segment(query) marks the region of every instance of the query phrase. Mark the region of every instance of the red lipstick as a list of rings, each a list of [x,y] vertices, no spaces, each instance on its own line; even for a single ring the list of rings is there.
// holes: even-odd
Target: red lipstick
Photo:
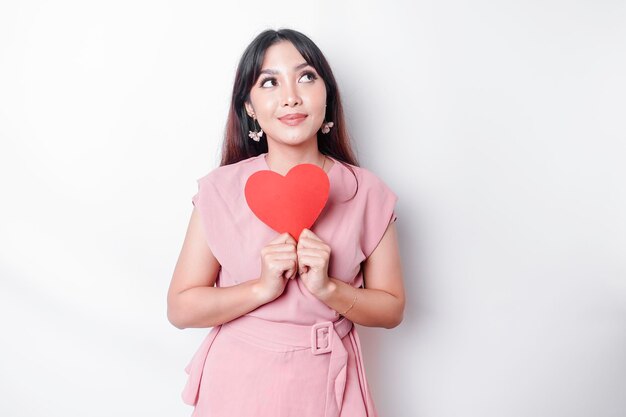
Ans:
[[[288,125],[293,126],[297,125],[303,121],[307,116],[306,114],[298,113],[291,113],[278,118],[283,122],[283,123]]]

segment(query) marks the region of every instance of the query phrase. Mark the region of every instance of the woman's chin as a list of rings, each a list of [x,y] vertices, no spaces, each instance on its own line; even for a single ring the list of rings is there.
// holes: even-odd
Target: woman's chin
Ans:
[[[312,140],[314,141],[316,139],[315,135],[311,136],[309,135],[295,134],[290,135],[283,135],[276,137],[277,141],[290,145],[300,145]]]

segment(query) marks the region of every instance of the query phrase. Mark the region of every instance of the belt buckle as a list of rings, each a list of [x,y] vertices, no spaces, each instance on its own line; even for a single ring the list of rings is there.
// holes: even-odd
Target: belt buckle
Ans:
[[[328,321],[324,322],[317,323],[312,326],[311,337],[311,344],[312,354],[317,355],[327,353],[332,350],[332,336],[334,332],[334,326],[333,322]]]

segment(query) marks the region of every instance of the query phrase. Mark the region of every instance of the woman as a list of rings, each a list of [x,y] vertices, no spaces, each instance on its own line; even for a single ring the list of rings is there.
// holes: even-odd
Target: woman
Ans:
[[[377,415],[365,377],[358,336],[353,323],[392,329],[402,321],[405,301],[395,223],[396,195],[370,171],[359,167],[350,147],[337,85],[328,63],[317,46],[301,32],[285,29],[262,31],[245,50],[237,69],[220,166],[198,180],[198,193],[192,197],[194,208],[168,293],[168,320],[178,328],[213,327],[185,370],[189,375],[182,399],[194,407],[193,416],[231,417],[266,416],[328,417]],[[243,189],[250,175],[260,170],[271,170],[285,176],[292,167],[304,163],[315,164],[325,171],[330,181],[329,199],[311,229],[304,229],[297,240],[287,233],[279,234],[257,218],[246,203]]]

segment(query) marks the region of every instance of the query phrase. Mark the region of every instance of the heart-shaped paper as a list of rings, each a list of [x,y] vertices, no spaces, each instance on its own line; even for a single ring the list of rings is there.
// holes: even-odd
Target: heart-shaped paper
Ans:
[[[302,230],[312,226],[320,214],[328,199],[330,184],[328,176],[324,170],[313,164],[306,163],[293,166],[285,177],[271,170],[257,171],[248,178],[244,189],[245,197],[249,207],[260,220],[279,233],[288,232],[297,241]]]

